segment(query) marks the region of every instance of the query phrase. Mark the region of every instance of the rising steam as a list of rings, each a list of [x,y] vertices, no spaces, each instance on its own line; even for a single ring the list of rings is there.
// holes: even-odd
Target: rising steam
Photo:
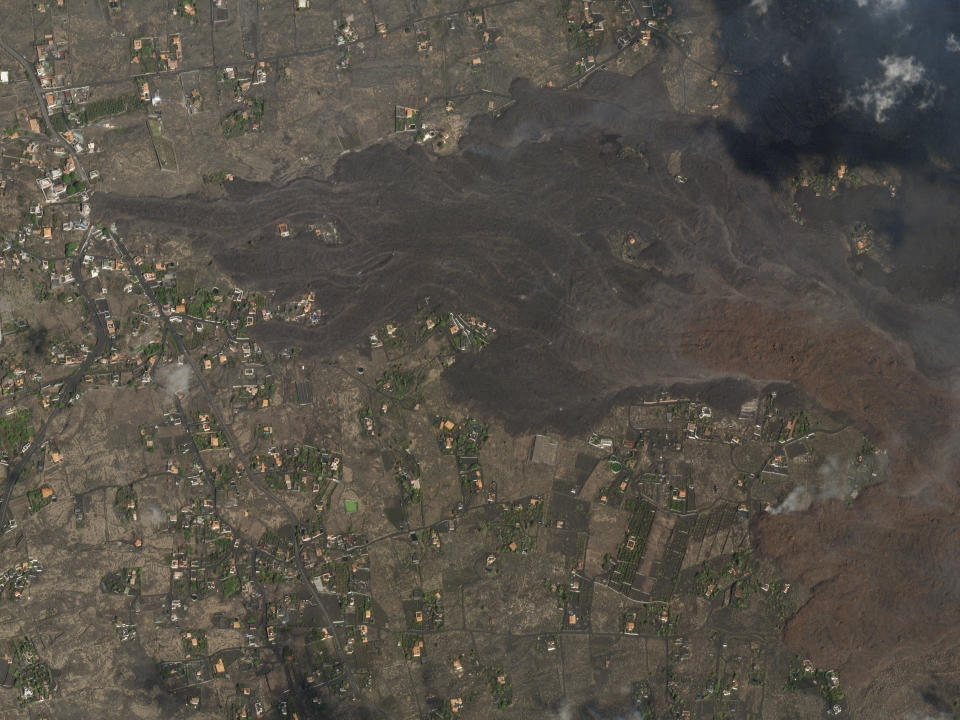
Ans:
[[[793,489],[781,503],[767,510],[772,514],[784,514],[807,511],[815,502],[821,502],[831,500],[842,500],[849,494],[849,483],[847,477],[847,464],[840,457],[831,456],[818,468],[818,472],[822,479],[819,486],[810,488],[804,485],[799,485]]]
[[[192,371],[189,365],[166,365],[157,372],[157,383],[171,394],[178,395],[186,394],[189,389]]]

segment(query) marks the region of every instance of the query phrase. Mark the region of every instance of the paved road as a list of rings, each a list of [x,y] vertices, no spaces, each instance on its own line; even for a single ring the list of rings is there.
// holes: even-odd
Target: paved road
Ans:
[[[344,674],[349,683],[351,695],[355,700],[359,699],[358,688],[332,621],[316,588],[310,580],[301,556],[301,546],[296,528],[299,524],[299,518],[284,501],[256,479],[242,451],[234,433],[209,386],[197,367],[182,338],[171,323],[170,317],[162,312],[162,307],[134,261],[132,255],[121,239],[111,233],[110,236],[121,256],[152,305],[160,311],[161,322],[165,325],[169,336],[173,338],[179,352],[190,367],[197,382],[212,413],[226,436],[236,458],[250,482],[262,493],[281,509],[294,527],[295,559],[298,570],[322,614],[325,623],[330,629],[336,652],[344,670]],[[385,717],[384,711],[377,708]]]
[[[251,483],[285,512],[294,528],[297,567],[332,633],[334,643],[353,697],[358,700],[357,686],[331,619],[317,590],[309,580],[301,555],[301,548],[296,528],[300,521],[287,504],[257,480],[248,465],[234,434],[209,387],[198,370],[181,337],[162,310],[162,306],[133,260],[132,255],[120,239],[110,234],[113,242],[148,299],[160,312],[161,321],[191,369],[213,413],[217,419]],[[106,327],[82,281],[82,258],[91,233],[89,229],[73,263],[73,273],[80,291],[97,328],[97,342],[78,369],[65,380],[60,396],[61,402],[55,406],[50,416],[35,435],[31,448],[10,467],[5,492],[0,505],[0,529],[4,526],[10,498],[14,487],[43,441],[48,428],[64,404],[70,401],[83,377],[108,346],[108,335]],[[52,138],[66,150],[74,160],[76,170],[84,182],[89,182],[89,177],[74,148],[55,129],[50,119],[43,90],[33,66],[0,37],[0,46],[22,66],[33,84],[41,114]]]
[[[45,94],[33,65],[13,48],[0,36],[0,47],[18,62],[25,70],[35,90],[41,115],[52,138],[68,152],[73,160],[77,171],[85,184],[89,184],[89,177],[80,162],[77,152],[69,142],[59,134],[53,125],[49,116]]]
[[[88,353],[82,364],[70,375],[63,382],[58,401],[53,407],[51,414],[35,434],[30,449],[9,466],[5,491],[0,504],[0,528],[5,528],[9,503],[13,490],[24,470],[28,468],[38,448],[42,446],[47,430],[62,408],[71,401],[79,384],[92,366],[104,353],[108,347],[109,337],[104,320],[99,314],[89,293],[83,282],[81,273],[84,249],[88,241],[90,230],[77,252],[72,264],[72,272],[76,280],[76,285],[87,306],[89,314],[95,324],[97,336],[96,344]]]

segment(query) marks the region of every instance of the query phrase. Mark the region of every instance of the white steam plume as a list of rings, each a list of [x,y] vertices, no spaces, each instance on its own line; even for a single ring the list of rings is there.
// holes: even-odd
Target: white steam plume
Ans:
[[[815,502],[830,500],[841,500],[848,494],[847,467],[843,460],[837,456],[830,456],[817,470],[823,479],[821,485],[815,488],[809,488],[804,485],[797,485],[779,505],[770,508],[768,512],[772,514],[782,514],[807,511]]]
[[[904,9],[907,4],[907,0],[856,0],[856,4],[862,8],[868,7],[879,12],[885,12],[898,11]]]
[[[157,382],[169,392],[176,395],[186,394],[189,389],[192,371],[189,365],[166,365],[157,372]]]
[[[873,113],[876,122],[883,123],[891,110],[905,100],[908,94],[918,90],[922,92],[917,107],[924,109],[932,104],[935,93],[935,86],[927,79],[925,67],[913,57],[908,57],[888,55],[879,60],[883,73],[882,79],[866,81],[854,101],[858,105],[865,111]]]

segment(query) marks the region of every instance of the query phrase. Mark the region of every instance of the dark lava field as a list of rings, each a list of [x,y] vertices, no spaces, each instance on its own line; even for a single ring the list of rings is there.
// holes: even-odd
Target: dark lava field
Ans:
[[[876,678],[890,677],[952,697],[938,668],[955,664],[960,633],[960,557],[958,547],[954,372],[960,321],[955,306],[958,249],[953,239],[960,202],[955,188],[931,171],[904,170],[895,199],[886,186],[867,186],[830,199],[800,192],[806,224],[793,221],[783,179],[755,171],[732,153],[730,132],[709,120],[676,114],[667,100],[656,67],[631,78],[600,73],[578,93],[540,89],[518,80],[512,90],[516,103],[500,117],[475,119],[456,154],[439,158],[420,146],[379,145],[344,157],[327,180],[302,179],[280,188],[236,180],[226,184],[226,198],[94,196],[95,214],[121,230],[184,238],[245,290],[276,290],[278,300],[313,290],[324,319],[317,329],[265,322],[254,336],[269,348],[297,345],[318,361],[361,343],[382,321],[410,316],[424,298],[482,316],[499,329],[498,339],[483,353],[457,363],[444,375],[456,397],[513,428],[585,433],[594,419],[639,388],[686,384],[731,407],[768,382],[788,382],[821,406],[849,419],[891,455],[890,481],[861,495],[852,510],[838,502],[816,504],[806,513],[766,516],[754,529],[758,548],[814,589],[812,598],[787,625],[785,642],[823,666],[838,667],[852,687],[868,695]],[[855,266],[846,232],[854,221],[867,221],[893,238],[889,272],[860,272]],[[280,220],[299,228],[333,221],[342,242],[326,245],[310,231],[282,241],[275,231]]]

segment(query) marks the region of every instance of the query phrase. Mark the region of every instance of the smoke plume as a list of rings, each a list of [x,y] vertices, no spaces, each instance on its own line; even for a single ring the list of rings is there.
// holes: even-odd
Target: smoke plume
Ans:
[[[157,383],[170,393],[176,395],[181,395],[186,393],[189,389],[192,371],[189,365],[166,365],[157,372]]]

